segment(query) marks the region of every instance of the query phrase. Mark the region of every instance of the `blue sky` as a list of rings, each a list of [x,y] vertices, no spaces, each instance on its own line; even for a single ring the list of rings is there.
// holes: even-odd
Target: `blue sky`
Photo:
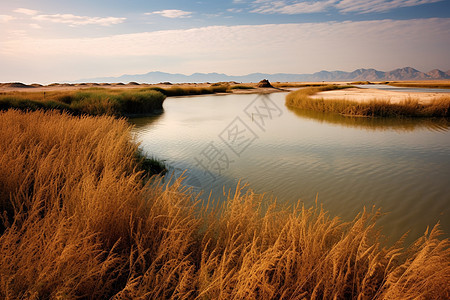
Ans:
[[[215,72],[239,75],[255,72],[274,73],[311,73],[322,70],[338,70],[351,71],[357,68],[374,68],[387,71],[400,67],[411,66],[423,71],[439,68],[448,71],[450,67],[450,0],[326,0],[314,1],[292,0],[251,0],[195,1],[168,0],[164,1],[70,0],[12,0],[0,2],[0,82],[13,81],[48,83],[86,78],[158,71],[189,74],[197,72]]]

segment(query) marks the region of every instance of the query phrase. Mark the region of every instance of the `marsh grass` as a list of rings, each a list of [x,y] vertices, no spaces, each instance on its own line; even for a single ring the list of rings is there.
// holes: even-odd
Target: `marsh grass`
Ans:
[[[135,156],[135,160],[136,158],[138,168],[144,171],[144,175],[147,176],[151,176],[156,174],[165,175],[168,170],[168,166],[162,161],[152,156],[147,156],[140,148],[136,151]]]
[[[403,87],[422,88],[433,88],[450,89],[450,81],[445,81],[447,82],[387,82],[384,84],[392,85],[390,86]]]
[[[300,83],[278,82],[274,82],[276,83],[272,83],[272,86],[279,88],[287,87],[288,88],[295,88],[312,87],[316,87],[327,86],[330,84],[320,83]]]
[[[144,114],[153,113],[162,109],[162,104],[165,98],[160,92],[152,90],[147,91],[139,90],[116,90],[96,87],[75,91],[31,92],[12,92],[0,95],[0,110],[5,110],[11,108],[26,110],[33,110],[44,109],[48,110],[55,109],[76,114],[105,115],[111,115],[120,116],[132,114]]]
[[[34,92],[30,91],[24,92],[17,91],[0,93],[0,111],[10,109],[30,110],[33,111],[41,109],[50,110],[54,109],[75,114],[126,116],[133,116],[146,114],[159,113],[162,109],[162,104],[166,97],[227,93],[233,91],[229,84],[217,84],[206,87],[176,86],[168,88],[155,87],[115,88],[101,87],[101,86],[69,91],[50,91]]]
[[[238,89],[244,90],[255,89],[254,87],[246,85],[234,85],[229,88],[232,90],[240,90]]]
[[[336,86],[332,85],[330,86],[307,88],[292,92],[286,96],[286,104],[288,107],[325,112],[337,113],[342,115],[351,116],[374,117],[443,117],[450,118],[450,97],[446,96],[441,97],[428,104],[422,104],[416,99],[408,99],[398,103],[393,103],[383,100],[372,100],[367,102],[363,102],[335,99],[313,99],[310,96],[319,92],[336,89],[350,87],[348,86]]]
[[[449,240],[440,240],[437,225],[409,248],[404,248],[401,242],[386,248],[375,224],[380,211],[362,211],[352,222],[344,222],[331,216],[319,206],[305,208],[300,204],[290,207],[278,204],[239,186],[221,206],[212,206],[210,201],[202,202],[178,180],[166,185],[159,179],[144,181],[135,158],[137,146],[132,140],[129,126],[125,121],[107,117],[78,117],[56,112],[23,112],[11,110],[0,113],[0,202],[3,220],[0,235],[0,299],[90,298],[98,299],[378,299],[448,299],[450,295],[450,257]]]
[[[206,94],[225,93],[229,91],[229,85],[212,85],[208,87],[178,87],[176,86],[168,88],[153,87],[141,89],[144,91],[151,90],[155,90],[169,97],[176,96],[202,95]]]
[[[351,82],[350,85],[364,85],[373,84],[372,82],[368,81],[354,81],[356,82]]]

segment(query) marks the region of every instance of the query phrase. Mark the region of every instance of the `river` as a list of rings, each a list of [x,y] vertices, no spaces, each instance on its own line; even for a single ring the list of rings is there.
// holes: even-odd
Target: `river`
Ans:
[[[265,193],[267,197],[276,197],[280,202],[295,203],[300,200],[308,207],[314,205],[316,198],[330,213],[347,221],[351,220],[365,207],[370,209],[374,206],[386,213],[378,221],[384,232],[393,242],[409,230],[408,243],[424,233],[428,225],[434,226],[439,220],[447,238],[450,232],[450,137],[449,122],[444,120],[388,120],[364,118],[348,118],[335,115],[288,109],[284,104],[286,92],[266,95],[217,95],[171,98],[166,99],[163,113],[157,116],[131,119],[137,137],[146,153],[166,162],[177,177],[186,169],[185,184],[207,195],[212,191],[212,196],[220,201],[224,198],[224,191],[233,190],[239,180],[247,183],[256,193]]]

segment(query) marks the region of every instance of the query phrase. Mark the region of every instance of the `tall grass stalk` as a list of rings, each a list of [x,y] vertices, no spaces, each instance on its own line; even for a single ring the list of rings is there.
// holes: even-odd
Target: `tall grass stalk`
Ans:
[[[306,88],[295,91],[287,95],[286,100],[286,104],[288,107],[325,112],[337,113],[342,115],[353,116],[376,117],[443,117],[450,118],[450,98],[447,96],[443,96],[430,103],[426,104],[419,103],[417,99],[408,99],[398,103],[393,103],[383,100],[373,100],[366,102],[362,102],[334,99],[313,99],[310,96],[319,92],[345,87],[330,85],[332,86]]]
[[[412,246],[405,249],[400,242],[390,247],[383,244],[375,223],[380,214],[376,211],[362,211],[352,222],[344,222],[330,215],[320,207],[306,208],[299,204],[292,207],[262,201],[263,197],[239,186],[223,205],[212,207],[210,202],[200,202],[196,195],[182,185],[180,179],[168,185],[157,179],[145,181],[134,157],[138,146],[132,141],[129,126],[125,121],[107,117],[77,117],[55,112],[21,112],[11,110],[0,114],[0,201],[2,216],[0,235],[0,299],[85,298],[100,299],[349,299],[448,299],[450,295],[450,255],[449,240],[440,240],[438,226],[430,230]]]

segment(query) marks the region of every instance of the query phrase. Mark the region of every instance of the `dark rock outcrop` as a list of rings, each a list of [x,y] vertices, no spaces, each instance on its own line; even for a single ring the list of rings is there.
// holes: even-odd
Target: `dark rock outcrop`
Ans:
[[[257,85],[257,87],[264,88],[273,88],[273,87],[267,79],[264,79],[260,81]]]

